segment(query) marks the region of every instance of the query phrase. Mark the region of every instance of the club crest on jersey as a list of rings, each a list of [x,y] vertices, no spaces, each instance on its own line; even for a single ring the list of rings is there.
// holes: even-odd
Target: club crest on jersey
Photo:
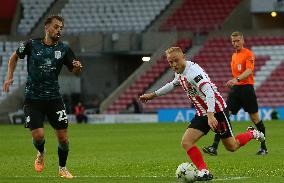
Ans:
[[[21,43],[19,48],[19,52],[22,53],[23,53],[23,52],[25,48],[25,44],[23,43]]]
[[[55,58],[57,59],[61,58],[61,51],[55,51]]]
[[[240,72],[242,68],[242,66],[243,65],[239,64],[238,63],[237,68]]]

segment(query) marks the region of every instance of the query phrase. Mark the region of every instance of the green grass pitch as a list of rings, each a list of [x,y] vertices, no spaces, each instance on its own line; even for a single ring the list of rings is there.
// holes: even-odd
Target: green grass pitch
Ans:
[[[81,125],[71,124],[69,128],[70,146],[70,152],[67,165],[71,173],[76,176],[73,180],[64,180],[57,176],[58,165],[57,152],[57,145],[54,133],[50,126],[46,124],[46,147],[47,151],[45,161],[45,169],[43,173],[39,174],[34,171],[33,165],[36,152],[32,144],[31,135],[29,131],[22,126],[0,125],[0,183],[5,182],[10,183],[17,182],[36,183],[69,182],[80,182],[84,183],[93,182],[112,182],[131,183],[154,182],[172,183],[176,182],[175,175],[175,169],[180,163],[189,161],[186,154],[179,144],[184,131],[187,127],[187,123],[172,123],[170,124],[133,124]],[[213,182],[240,182],[251,183],[284,182],[284,121],[268,121],[265,122],[267,133],[267,143],[269,150],[269,154],[265,156],[257,156],[255,154],[259,147],[259,143],[254,140],[250,142],[243,148],[233,153],[226,151],[221,144],[218,152],[218,156],[214,157],[205,154],[204,158],[210,170],[214,176]],[[244,122],[240,123],[234,122],[232,123],[235,134],[243,132],[251,122]],[[210,133],[201,139],[197,145],[201,147],[212,143],[213,132]]]

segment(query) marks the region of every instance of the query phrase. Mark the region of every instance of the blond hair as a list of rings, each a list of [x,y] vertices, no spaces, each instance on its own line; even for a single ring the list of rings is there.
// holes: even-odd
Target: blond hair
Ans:
[[[236,31],[232,33],[231,36],[231,37],[235,37],[240,36],[242,39],[243,37],[243,33],[239,32],[240,31]]]
[[[183,54],[183,52],[181,48],[179,47],[172,47],[168,48],[165,52],[167,54],[172,54],[170,53],[175,52]]]

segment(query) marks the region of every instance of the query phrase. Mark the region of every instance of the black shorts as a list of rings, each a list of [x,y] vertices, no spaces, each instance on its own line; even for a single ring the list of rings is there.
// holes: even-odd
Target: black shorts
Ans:
[[[251,114],[258,112],[258,107],[257,100],[255,92],[253,85],[239,85],[237,86],[233,86],[230,91],[228,97],[226,104],[227,103],[229,111],[231,111],[233,115],[237,114],[240,109],[243,108],[246,113],[247,111],[250,115]]]
[[[217,130],[213,131],[218,134],[219,134],[220,138],[225,138],[232,137],[233,135],[233,133],[229,118],[229,112],[226,108],[224,111],[216,113],[214,115],[218,122],[218,126]],[[207,116],[201,116],[203,117],[197,116],[196,116],[191,120],[191,124],[187,127],[190,128],[196,129],[201,131],[206,135],[210,130],[211,129],[209,125],[208,124],[208,120]]]
[[[25,127],[26,125],[26,127],[31,129],[32,130],[39,128],[43,128],[43,124],[46,117],[51,125],[54,129],[66,129],[68,126],[68,121],[66,113],[66,110],[62,99],[60,98],[61,99],[45,100],[36,100],[26,99],[24,105],[24,111],[26,119]]]

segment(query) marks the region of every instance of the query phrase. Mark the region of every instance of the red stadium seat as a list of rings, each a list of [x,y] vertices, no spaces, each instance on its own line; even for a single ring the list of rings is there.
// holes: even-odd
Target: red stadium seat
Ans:
[[[224,3],[220,3],[219,0],[209,0],[211,1],[203,0],[195,0],[187,1],[189,0],[184,0],[180,7],[161,25],[160,30],[163,31],[170,31],[174,27],[179,31],[190,31],[202,33],[207,33],[212,30],[218,29],[223,22],[233,9],[239,4],[240,0],[228,0]]]

